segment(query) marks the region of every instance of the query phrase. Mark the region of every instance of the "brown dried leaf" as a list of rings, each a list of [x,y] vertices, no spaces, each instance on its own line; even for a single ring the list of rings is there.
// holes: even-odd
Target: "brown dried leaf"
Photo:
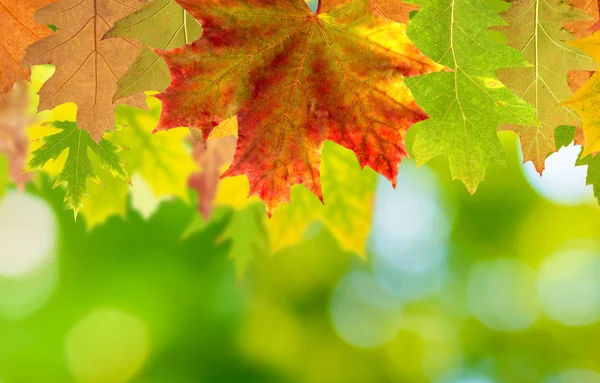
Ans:
[[[89,132],[96,141],[100,140],[104,132],[114,128],[114,110],[116,106],[112,99],[117,87],[117,80],[124,75],[140,50],[139,44],[133,40],[118,38],[103,40],[103,36],[117,20],[128,15],[144,4],[144,0],[62,0],[36,11],[36,19],[39,23],[55,25],[57,32],[35,43],[28,48],[23,63],[27,65],[44,64],[56,64],[56,74],[41,87],[39,110],[51,109],[60,104],[74,101],[78,107],[77,121],[79,127]],[[136,107],[145,107],[144,94],[137,94],[118,101]]]
[[[8,92],[12,89],[15,82],[19,80],[27,79],[29,75],[29,70],[20,66],[21,61],[25,55],[25,50],[29,45],[38,40],[51,34],[52,30],[45,25],[39,25],[35,22],[33,17],[35,10],[46,5],[51,3],[56,0],[0,0],[0,25],[2,29],[0,36],[0,100],[4,100]]]

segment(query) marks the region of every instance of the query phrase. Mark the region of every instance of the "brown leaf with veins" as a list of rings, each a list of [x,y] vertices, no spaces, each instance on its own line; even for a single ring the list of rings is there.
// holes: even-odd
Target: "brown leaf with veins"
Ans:
[[[17,82],[12,91],[7,94],[5,100],[0,101],[0,152],[7,155],[9,162],[9,168],[11,177],[19,188],[23,188],[25,184],[30,178],[31,174],[22,174],[27,157],[29,144],[29,139],[25,131],[26,127],[34,123],[36,118],[27,115],[26,110],[28,106],[29,100],[26,84],[22,82]]]
[[[60,0],[55,3],[38,10],[35,16],[37,22],[57,26],[56,32],[29,47],[23,62],[25,65],[46,64],[56,64],[56,73],[41,87],[39,110],[51,109],[62,103],[73,102],[78,106],[77,118],[78,126],[87,131],[98,142],[105,131],[114,129],[114,110],[117,104],[111,99],[117,88],[117,80],[124,75],[140,50],[139,44],[133,40],[118,38],[103,40],[102,38],[115,22],[131,13],[144,4],[144,0]],[[117,102],[141,108],[145,107],[145,96],[141,93],[123,99]]]
[[[189,187],[195,189],[198,193],[198,209],[205,219],[209,219],[213,208],[213,203],[217,190],[223,166],[231,163],[236,148],[237,136],[226,136],[224,137],[209,139],[205,148],[202,141],[193,140],[193,158],[201,169],[191,175],[188,182]]]
[[[2,33],[0,41],[0,100],[4,100],[8,92],[12,89],[15,81],[27,79],[29,75],[29,70],[20,66],[21,62],[25,54],[25,49],[34,42],[51,34],[52,30],[45,25],[40,25],[36,23],[33,17],[35,10],[46,5],[51,3],[56,0],[0,0],[0,26],[2,26]]]
[[[599,15],[598,0],[569,0],[569,4],[584,11],[584,12],[592,18],[585,20],[578,20],[567,22],[564,27],[575,36],[580,39],[588,36],[596,30],[594,26],[599,22]],[[588,81],[595,72],[594,71],[576,70],[568,72],[568,85],[572,92],[576,92],[584,83]]]

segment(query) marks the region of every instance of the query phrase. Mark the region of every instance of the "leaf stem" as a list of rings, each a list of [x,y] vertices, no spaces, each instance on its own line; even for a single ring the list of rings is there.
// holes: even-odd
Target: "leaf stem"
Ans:
[[[319,15],[321,10],[321,6],[322,0],[318,0],[318,4],[317,9],[315,13],[317,15]],[[600,3],[600,0],[598,0],[599,1]]]

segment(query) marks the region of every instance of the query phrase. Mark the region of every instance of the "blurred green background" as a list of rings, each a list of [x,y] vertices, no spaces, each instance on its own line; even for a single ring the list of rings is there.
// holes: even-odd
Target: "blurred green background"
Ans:
[[[510,133],[501,134],[507,153],[507,167],[493,166],[477,193],[471,197],[459,182],[451,180],[443,158],[417,170],[409,159],[402,163],[396,190],[381,178],[378,182],[366,259],[342,250],[328,230],[318,223],[310,226],[301,242],[271,254],[266,250],[254,257],[244,277],[238,280],[230,254],[233,243],[224,233],[239,211],[220,206],[210,221],[189,231],[198,214],[195,206],[177,199],[164,200],[148,219],[129,206],[125,217],[116,216],[91,229],[63,205],[63,188],[52,189],[50,177],[43,175],[23,193],[10,189],[0,204],[0,383],[65,382],[99,383],[278,382],[334,383],[373,382],[494,383],[600,383],[599,327],[600,311],[600,211],[589,187],[585,187],[585,167],[573,168],[579,149],[570,145],[549,158],[543,178],[521,163],[516,137]],[[249,219],[237,224],[236,230],[260,234],[260,220]]]
[[[600,211],[591,188],[585,186],[586,168],[574,166],[580,148],[570,144],[549,158],[542,178],[522,159],[515,134],[500,133],[507,155],[507,166],[493,165],[475,195],[469,195],[459,181],[451,181],[446,160],[439,158],[417,170],[409,159],[402,163],[395,191],[383,177],[378,180],[369,233],[360,233],[365,206],[329,219],[343,227],[345,220],[358,220],[356,236],[368,235],[366,258],[344,247],[330,224],[314,221],[297,241],[295,232],[287,237],[279,221],[268,234],[261,203],[217,208],[208,222],[200,219],[194,196],[183,198],[188,173],[184,172],[182,138],[152,137],[156,152],[174,161],[169,148],[181,151],[176,165],[158,181],[178,198],[153,197],[134,176],[135,196],[106,177],[106,195],[92,187],[86,210],[77,220],[63,202],[64,188],[52,188],[57,169],[38,174],[23,193],[11,188],[0,200],[0,383],[201,383],[205,382],[268,383],[600,383]],[[131,125],[151,131],[160,110],[151,108],[150,113],[121,109],[117,117],[131,115]],[[341,185],[353,184],[355,176],[368,185],[373,174],[351,174]],[[287,231],[304,230],[288,211]],[[129,168],[140,168],[157,154],[152,152],[142,161],[128,161]],[[52,118],[74,119],[73,106]],[[296,201],[299,212],[306,207],[299,192]],[[150,164],[146,181],[157,175]],[[33,83],[38,88],[52,70]],[[271,250],[267,242],[286,244]]]

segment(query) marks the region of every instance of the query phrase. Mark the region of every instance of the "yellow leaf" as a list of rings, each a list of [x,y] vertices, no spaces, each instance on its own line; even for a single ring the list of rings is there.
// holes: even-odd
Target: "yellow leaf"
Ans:
[[[125,151],[122,156],[130,173],[137,172],[148,184],[156,197],[168,196],[175,196],[188,201],[188,189],[187,184],[189,176],[197,167],[192,158],[190,149],[186,143],[190,133],[183,129],[164,131],[152,134],[160,116],[161,104],[156,98],[148,97],[146,101],[150,111],[125,107],[118,110],[117,119],[124,126],[121,131],[108,133],[106,137],[113,142],[130,149]]]
[[[78,213],[84,217],[89,229],[103,223],[111,216],[116,215],[124,217],[127,209],[127,201],[131,186],[116,177],[113,177],[107,169],[102,169],[97,160],[93,158],[92,163],[98,175],[103,181],[104,186],[94,182],[88,183],[89,194],[83,198],[83,204]]]
[[[357,253],[361,256],[365,256],[365,247],[371,226],[373,202],[376,183],[376,173],[369,168],[362,170],[351,151],[330,142],[325,142],[321,167],[321,180],[323,187],[325,206],[312,192],[300,185],[295,185],[292,189],[290,203],[279,206],[269,220],[264,216],[273,252],[301,241],[309,225],[315,222],[321,222],[334,236],[343,249]],[[221,179],[215,200],[215,204],[232,206],[238,209],[258,201],[257,197],[247,198],[249,189],[247,177],[240,176]]]

